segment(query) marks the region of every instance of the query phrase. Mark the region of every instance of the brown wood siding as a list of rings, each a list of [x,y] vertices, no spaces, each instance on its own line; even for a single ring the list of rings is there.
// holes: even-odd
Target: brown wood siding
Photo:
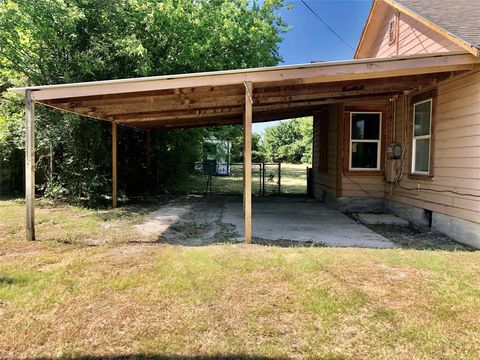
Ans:
[[[457,45],[450,40],[444,37],[435,31],[428,28],[424,25],[404,14],[399,14],[398,19],[397,40],[393,43],[389,43],[389,33],[388,29],[390,20],[396,15],[394,11],[391,7],[386,14],[368,54],[361,57],[382,58],[400,55],[412,55],[426,53],[434,53],[454,51],[465,51],[461,47]]]
[[[386,107],[387,99],[375,101],[371,101],[360,104],[345,104],[345,111],[343,116],[344,130],[345,135],[344,140],[343,167],[341,177],[341,192],[343,197],[367,197],[380,198],[385,196],[386,186],[384,180],[384,158],[386,142],[385,139],[387,133],[386,129],[389,122],[388,120],[389,114]],[[380,152],[382,157],[380,167],[380,171],[353,172],[348,170],[350,137],[350,122],[349,115],[351,111],[377,111],[382,113],[382,123],[381,150]]]
[[[385,183],[383,180],[383,176],[349,176],[344,174],[342,177],[342,196],[351,197],[371,197],[380,198],[385,196]]]
[[[331,105],[324,107],[321,111],[314,115],[313,163],[314,192],[318,193],[318,190],[324,191],[335,196],[337,191],[336,177],[337,167],[337,140],[338,118],[339,114],[338,105]],[[319,132],[323,129],[328,129],[327,160],[327,168],[325,172],[320,172],[319,161],[320,163],[320,151],[325,149],[325,147],[320,145],[320,139],[324,136]],[[321,126],[322,121],[328,122],[328,126]]]
[[[480,198],[468,194],[480,196],[480,71],[475,71],[439,85],[436,106],[436,116],[433,124],[433,171],[434,177],[430,179],[404,176],[400,183],[401,187],[396,187],[389,198],[403,203],[438,212],[463,219],[480,223]],[[407,143],[404,165],[404,173],[408,175],[411,165],[411,149],[410,142],[411,134],[412,119],[410,101],[403,96],[397,103],[396,110],[396,131],[395,140],[401,144]],[[390,140],[392,135],[391,130],[387,136]]]

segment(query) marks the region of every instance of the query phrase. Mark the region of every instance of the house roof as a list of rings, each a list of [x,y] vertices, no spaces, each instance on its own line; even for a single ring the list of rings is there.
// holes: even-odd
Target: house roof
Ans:
[[[389,6],[401,12],[440,34],[447,38],[462,48],[474,55],[480,58],[480,6],[478,6],[478,1],[470,0],[373,0],[372,6],[355,52],[354,58],[359,58],[362,50],[367,41],[367,33],[376,32],[379,28]]]
[[[480,2],[472,0],[395,0],[397,3],[421,16],[425,19],[439,26],[453,35],[474,47],[480,50]]]

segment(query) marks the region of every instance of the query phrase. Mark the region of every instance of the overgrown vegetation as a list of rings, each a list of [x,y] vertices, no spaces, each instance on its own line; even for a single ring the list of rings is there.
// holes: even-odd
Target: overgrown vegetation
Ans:
[[[22,191],[23,133],[22,99],[2,91],[11,86],[50,84],[230,69],[276,65],[281,59],[278,53],[278,44],[286,26],[275,13],[283,4],[283,0],[251,1],[247,0],[162,0],[131,0],[109,1],[87,0],[0,0],[0,164],[6,188]],[[82,199],[91,204],[102,200],[110,191],[110,127],[105,123],[80,118],[37,106],[37,169],[39,190],[52,197]],[[158,191],[162,184],[182,177],[183,163],[199,160],[204,138],[216,133],[233,132],[229,136],[235,137],[239,130],[196,129],[149,133],[121,127],[119,135],[120,191],[129,194]]]

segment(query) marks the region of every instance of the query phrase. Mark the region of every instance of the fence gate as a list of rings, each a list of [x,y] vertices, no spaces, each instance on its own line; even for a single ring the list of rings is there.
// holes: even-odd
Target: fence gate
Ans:
[[[243,164],[224,164],[212,163],[214,164],[203,163],[201,167],[201,173],[205,175],[206,193],[243,193]],[[260,196],[264,196],[272,194],[281,194],[281,163],[252,163],[252,194]],[[196,168],[200,170],[199,166]]]
[[[261,189],[262,187],[261,195],[264,196],[271,194],[281,194],[281,163],[261,163],[262,175],[262,184]]]
[[[226,194],[239,194],[243,193],[243,163],[225,164],[214,163],[207,166],[203,165],[201,173],[206,178],[206,187],[205,192],[209,193]],[[252,194],[257,195],[262,195],[262,164],[256,163],[252,163]]]

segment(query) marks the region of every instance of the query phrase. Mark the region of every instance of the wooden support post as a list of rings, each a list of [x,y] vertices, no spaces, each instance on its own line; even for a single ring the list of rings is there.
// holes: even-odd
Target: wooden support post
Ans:
[[[25,150],[25,189],[26,211],[26,239],[30,241],[35,240],[35,162],[35,120],[34,103],[32,100],[32,92],[28,89],[25,94],[25,129],[26,133]]]
[[[117,206],[117,124],[116,122],[112,122],[112,208],[116,208]]]
[[[245,82],[245,104],[243,124],[243,175],[243,186],[244,184],[243,198],[245,222],[245,243],[249,244],[252,240],[252,227],[251,223],[252,199],[252,182],[251,178],[252,172],[251,165],[252,167],[251,157],[252,153],[251,149],[252,137],[252,110],[253,104],[252,91],[253,87],[251,82]]]

